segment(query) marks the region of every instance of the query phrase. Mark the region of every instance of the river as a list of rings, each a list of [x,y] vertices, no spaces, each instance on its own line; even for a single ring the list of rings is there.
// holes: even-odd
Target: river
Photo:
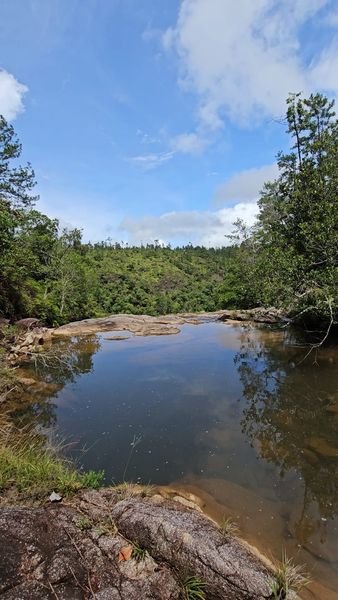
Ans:
[[[118,341],[109,332],[92,336],[59,339],[53,346],[53,356],[31,367],[45,383],[26,396],[15,412],[15,418],[22,422],[37,421],[42,432],[56,440],[67,444],[65,451],[84,469],[104,469],[106,485],[125,480],[184,488],[200,495],[205,502],[205,510],[219,520],[223,515],[235,519],[242,536],[269,556],[280,557],[282,550],[305,566],[314,581],[303,597],[324,600],[338,600],[338,578],[338,349],[329,346],[306,356],[307,350],[290,331],[241,324],[216,322],[197,325],[184,325],[180,334],[156,337],[133,337],[124,332]]]

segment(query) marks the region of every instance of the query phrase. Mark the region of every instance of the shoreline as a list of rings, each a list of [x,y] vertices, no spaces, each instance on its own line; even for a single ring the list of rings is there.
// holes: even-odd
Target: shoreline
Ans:
[[[167,330],[173,327],[179,331],[177,325],[190,324],[199,324],[220,321],[232,323],[280,323],[281,319],[272,321],[262,320],[254,321],[251,311],[242,312],[234,311],[218,311],[214,313],[209,313],[170,315],[162,317],[153,317],[129,315],[114,315],[108,318],[98,319],[72,323],[52,331],[46,330],[47,342],[59,336],[94,334],[93,327],[98,328],[94,332],[107,331],[121,331],[121,321],[126,327],[122,330],[129,331],[135,335],[161,335],[168,334]],[[201,508],[206,519],[211,516],[217,524],[220,520],[211,514],[209,508],[199,494],[194,494],[195,501],[187,499],[187,495],[191,495],[191,491],[185,490],[183,485],[180,491],[174,486],[165,486],[162,493],[169,500],[174,502],[181,501],[171,497],[172,492],[177,496],[195,504]],[[242,543],[268,568],[272,569],[272,563],[257,547],[246,541],[244,536]],[[154,325],[164,329],[164,333],[155,333]],[[28,331],[25,335],[30,336],[34,332],[34,328],[32,332]],[[35,334],[39,336],[41,332],[37,329]],[[80,494],[83,492],[76,492],[74,499]],[[45,509],[45,500],[40,500]],[[116,329],[112,329],[112,321],[115,325]],[[68,333],[64,333],[64,328],[68,328]],[[9,504],[14,509],[15,502]],[[312,596],[300,596],[308,599]],[[40,344],[42,352],[44,344]],[[194,508],[186,504],[186,508]],[[55,330],[59,332],[55,336]],[[196,503],[196,499],[201,500]],[[78,331],[81,326],[81,332]],[[241,318],[233,318],[236,316]]]

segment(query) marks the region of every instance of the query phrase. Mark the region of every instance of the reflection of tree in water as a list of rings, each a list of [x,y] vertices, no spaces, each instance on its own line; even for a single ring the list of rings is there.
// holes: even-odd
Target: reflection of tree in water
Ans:
[[[91,372],[93,368],[93,357],[100,348],[100,340],[95,336],[79,336],[81,337],[62,338],[52,345],[50,352],[38,354],[34,361],[34,368],[36,375],[46,381],[60,384],[63,386],[68,383],[73,382],[77,375]]]
[[[311,358],[294,368],[295,351],[300,359],[302,351],[289,348],[279,340],[270,342],[267,335],[259,331],[244,332],[241,342],[241,348],[235,358],[247,405],[243,413],[242,424],[243,431],[257,447],[262,458],[279,466],[281,478],[289,470],[296,469],[304,482],[304,499],[302,515],[297,526],[298,530],[311,529],[310,506],[316,503],[322,518],[332,517],[338,514],[338,374],[330,362],[324,360],[319,362],[320,366],[314,366]]]
[[[46,428],[52,427],[56,422],[56,405],[51,401],[66,384],[73,382],[78,375],[91,372],[93,368],[93,356],[100,348],[100,340],[94,336],[65,338],[54,343],[51,348],[45,353],[38,354],[28,369],[28,374],[34,377],[35,383],[19,394],[12,404],[11,416],[17,425],[31,425]]]

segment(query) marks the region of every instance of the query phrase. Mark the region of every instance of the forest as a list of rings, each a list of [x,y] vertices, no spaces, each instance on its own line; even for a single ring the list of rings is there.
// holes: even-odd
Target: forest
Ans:
[[[38,197],[34,195],[35,176],[31,164],[20,166],[21,145],[11,124],[0,116],[0,316],[13,320],[27,316],[36,317],[49,326],[80,319],[121,312],[152,315],[182,312],[211,311],[224,308],[250,308],[256,306],[275,306],[283,308],[296,318],[330,326],[338,321],[338,123],[334,110],[334,102],[319,93],[304,99],[300,94],[291,94],[287,100],[285,121],[291,147],[277,156],[279,175],[276,180],[265,184],[259,198],[259,213],[255,226],[249,230],[243,222],[235,222],[233,235],[224,239],[224,248],[211,248],[187,246],[174,248],[155,243],[140,247],[107,240],[100,243],[83,243],[80,229],[60,230],[59,223],[38,211]]]

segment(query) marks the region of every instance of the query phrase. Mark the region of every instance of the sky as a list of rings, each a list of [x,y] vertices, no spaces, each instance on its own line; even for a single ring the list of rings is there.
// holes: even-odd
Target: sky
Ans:
[[[61,226],[82,228],[85,241],[114,240],[132,244],[151,243],[156,239],[172,245],[190,243],[211,246],[225,245],[237,217],[252,225],[257,213],[257,199],[264,182],[277,176],[276,154],[287,147],[284,118],[286,97],[289,93],[302,92],[305,96],[318,90],[335,99],[338,94],[338,0],[146,0],[0,0],[0,113],[13,124],[23,145],[22,161],[30,160],[35,170],[40,211],[60,220]]]

